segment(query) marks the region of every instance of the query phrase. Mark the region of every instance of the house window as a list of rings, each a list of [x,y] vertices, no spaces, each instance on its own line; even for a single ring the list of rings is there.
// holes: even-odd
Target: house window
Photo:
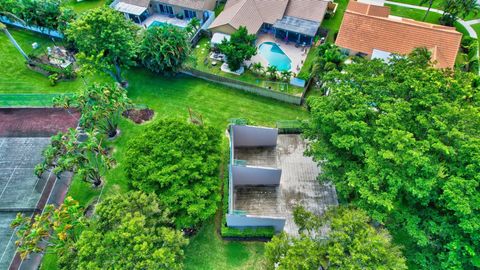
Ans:
[[[184,14],[186,19],[189,19],[196,18],[196,12],[191,10],[184,10]]]
[[[158,4],[158,7],[157,12],[164,14],[174,15],[172,14],[174,14],[173,9],[171,6],[164,5],[162,4]]]
[[[263,29],[268,31],[272,29],[273,25],[272,27],[272,24],[264,23],[263,25]]]

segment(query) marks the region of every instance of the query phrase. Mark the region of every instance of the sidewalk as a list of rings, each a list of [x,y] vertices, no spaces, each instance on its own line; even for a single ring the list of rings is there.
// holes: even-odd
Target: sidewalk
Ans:
[[[477,34],[473,28],[470,26],[473,24],[480,23],[480,19],[473,20],[469,21],[465,21],[460,19],[456,20],[464,27],[465,27],[471,37],[477,39]],[[413,5],[389,1],[385,1],[385,4],[393,5],[414,9],[427,11],[429,9],[426,7]],[[430,8],[430,12],[438,13],[439,14],[443,14],[443,11],[438,9]]]

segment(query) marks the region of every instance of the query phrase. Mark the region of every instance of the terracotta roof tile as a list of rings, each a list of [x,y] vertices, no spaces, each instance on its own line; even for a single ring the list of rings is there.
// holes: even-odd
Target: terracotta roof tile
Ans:
[[[414,49],[420,47],[425,47],[433,52],[432,59],[437,61],[436,66],[440,68],[453,67],[460,44],[462,35],[453,28],[442,26],[400,18],[385,17],[383,9],[378,9],[373,14],[369,13],[369,5],[351,1],[348,6],[346,11],[335,43],[341,47],[368,54],[372,53],[373,49],[376,49],[393,53],[408,54]]]

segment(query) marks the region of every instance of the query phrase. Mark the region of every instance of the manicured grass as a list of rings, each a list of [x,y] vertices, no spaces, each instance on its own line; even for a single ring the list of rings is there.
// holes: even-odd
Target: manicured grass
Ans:
[[[79,2],[76,0],[69,0],[66,5],[72,8],[77,12],[80,13],[85,11],[91,9],[105,5],[107,1],[105,0],[86,0]]]
[[[200,230],[197,235],[192,238],[190,244],[186,250],[185,270],[200,270],[223,269],[262,269],[263,263],[264,244],[257,242],[250,242],[228,241],[222,240],[214,231],[215,229],[213,223],[209,223]]]
[[[209,53],[210,45],[208,38],[204,38],[199,41],[197,46],[192,53],[192,57],[187,65],[201,71],[206,72],[220,76],[241,81],[247,83],[261,87],[268,88],[269,86],[273,90],[286,93],[295,95],[299,95],[303,92],[303,88],[290,85],[289,83],[283,82],[279,80],[273,81],[269,81],[266,77],[258,75],[249,70],[247,70],[240,76],[223,72],[220,68],[221,62],[216,65],[217,66],[212,66],[212,61],[209,57]]]
[[[302,67],[298,75],[298,77],[303,79],[307,79],[311,76],[310,75],[311,68],[317,55],[318,46],[312,46],[309,51]]]
[[[49,107],[53,105],[52,100],[55,97],[59,94],[4,94],[0,93],[0,107]]]
[[[428,7],[429,6],[429,2],[427,1],[426,3],[420,4],[422,2],[419,0],[391,0],[392,2],[396,2],[401,3],[413,5],[420,6]],[[443,8],[442,1],[438,0],[434,0],[436,1],[433,1],[432,8],[442,10]]]
[[[422,21],[424,16],[425,12],[421,10],[418,10],[392,5],[387,4],[385,5],[391,7],[391,15],[407,18],[413,19],[418,21]],[[430,23],[439,24],[439,21],[441,17],[441,15],[437,13],[431,12],[430,11],[425,21],[426,22]],[[469,36],[468,32],[460,23],[456,22],[454,25],[457,30],[457,31],[461,32],[464,36]]]
[[[458,22],[455,22],[454,27],[455,25],[455,27],[458,32],[462,33],[463,36],[470,36],[467,30],[463,25]],[[478,32],[477,35],[478,37]]]
[[[385,4],[385,6],[389,6],[391,9],[391,15],[407,18],[413,19],[421,22],[425,14],[425,11],[421,10],[412,9],[393,5]],[[438,24],[441,16],[440,14],[432,12],[429,12],[429,13],[425,21],[431,23]]]
[[[472,27],[475,31],[476,32],[478,37],[480,37],[480,24],[476,24],[472,25]]]
[[[428,7],[429,6],[429,2],[427,1],[426,3],[420,4],[421,2],[418,0],[390,0],[393,2],[403,3],[412,5]],[[433,0],[432,8],[440,10],[443,10],[443,1],[439,0],[435,0],[434,2]],[[467,16],[464,20],[468,21],[469,20],[476,19],[480,18],[480,12],[479,14],[475,14],[471,13],[471,14]],[[420,11],[424,14],[425,14],[426,11]]]
[[[337,1],[333,1],[338,4],[337,10],[336,11],[333,17],[326,19],[323,20],[321,27],[327,29],[328,29],[329,32],[327,37],[327,41],[333,43],[335,39],[335,35],[338,31],[340,27],[343,17],[343,15],[345,11],[348,4],[348,0],[335,0]]]
[[[1,72],[0,81],[0,93],[57,93],[74,92],[84,84],[79,80],[64,82],[60,82],[55,86],[51,86],[47,77],[32,70],[28,69],[24,59],[5,35],[2,33],[0,36],[0,68]],[[44,36],[21,30],[17,30],[9,27],[9,31],[26,53],[38,54],[45,53],[48,47],[54,46],[52,41]],[[32,49],[32,42],[36,42],[41,46],[36,50]]]
[[[127,77],[130,83],[129,95],[135,103],[146,105],[155,110],[156,118],[165,117],[179,117],[188,120],[188,107],[201,114],[205,122],[225,131],[230,118],[247,118],[257,125],[274,126],[277,120],[304,119],[308,116],[304,108],[276,101],[194,78],[182,76],[174,78],[167,78],[139,69],[129,71]],[[6,72],[0,73],[0,92],[10,105],[42,105],[48,103],[54,93],[68,93],[77,91],[84,84],[79,80],[72,82],[62,82],[54,87],[50,86],[47,78],[26,68],[22,57],[8,41],[5,35],[0,35],[1,70]],[[263,243],[223,241],[217,234],[213,219],[198,232],[186,250],[186,269],[256,269],[261,263],[263,256]],[[128,181],[123,170],[123,155],[128,140],[141,132],[146,125],[136,125],[124,118],[120,124],[121,136],[111,143],[113,154],[117,161],[117,166],[107,173],[104,190],[93,190],[90,185],[75,179],[67,194],[86,206],[97,199],[101,192],[102,197],[129,190]],[[28,32],[12,30],[13,35],[26,51],[34,40],[41,43],[41,49],[52,45],[46,38]],[[56,254],[46,254],[42,269],[56,269]],[[38,93],[29,95],[29,99],[21,100],[23,95],[15,95],[12,93]]]
[[[206,123],[225,130],[231,118],[248,118],[254,123],[259,125],[274,126],[277,120],[296,119],[305,119],[308,115],[304,108],[245,93],[239,90],[230,89],[223,86],[184,76],[173,78],[166,78],[146,71],[142,69],[134,69],[127,75],[130,85],[128,89],[129,95],[136,104],[143,104],[155,110],[155,118],[168,117],[179,117],[188,121],[188,107],[201,114]],[[221,240],[217,234],[212,219],[211,223],[207,223],[191,241],[187,251],[186,269],[253,269],[262,258],[263,248],[263,243],[230,242]],[[128,140],[141,132],[146,125],[135,125],[131,121],[123,119],[120,124],[121,134],[111,145],[114,149],[113,155],[119,164],[106,175],[106,182],[102,197],[116,193],[129,191],[128,181],[123,170],[124,153]],[[97,198],[102,190],[94,190],[87,184],[75,179],[68,194],[85,206]],[[52,269],[55,260],[54,255],[47,255],[48,268],[41,269]]]

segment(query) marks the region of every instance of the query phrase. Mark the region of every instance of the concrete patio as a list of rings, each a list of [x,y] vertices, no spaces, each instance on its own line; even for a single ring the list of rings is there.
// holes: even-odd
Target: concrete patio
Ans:
[[[291,42],[287,43],[276,38],[271,34],[262,33],[262,34],[257,35],[256,45],[258,49],[258,46],[265,42],[276,42],[286,55],[290,58],[291,62],[291,67],[290,71],[296,74],[299,73],[307,56],[310,47],[295,47],[295,43]],[[256,55],[251,58],[251,60],[246,62],[248,66],[253,63],[260,62],[265,68],[269,66],[268,61],[264,57],[257,53]]]
[[[306,148],[306,142],[302,139],[300,135],[278,135],[277,146],[273,147],[235,148],[234,156],[236,160],[242,160],[246,162],[245,166],[251,166],[281,168],[282,170],[279,186],[243,185],[235,186],[234,193],[233,208],[237,211],[244,212],[249,215],[275,217],[282,217],[286,218],[284,231],[291,235],[298,235],[298,229],[293,220],[293,210],[298,204],[317,215],[322,215],[328,207],[338,204],[335,187],[331,184],[327,183],[320,183],[317,179],[320,170],[316,163],[309,157],[304,156],[303,153]]]

